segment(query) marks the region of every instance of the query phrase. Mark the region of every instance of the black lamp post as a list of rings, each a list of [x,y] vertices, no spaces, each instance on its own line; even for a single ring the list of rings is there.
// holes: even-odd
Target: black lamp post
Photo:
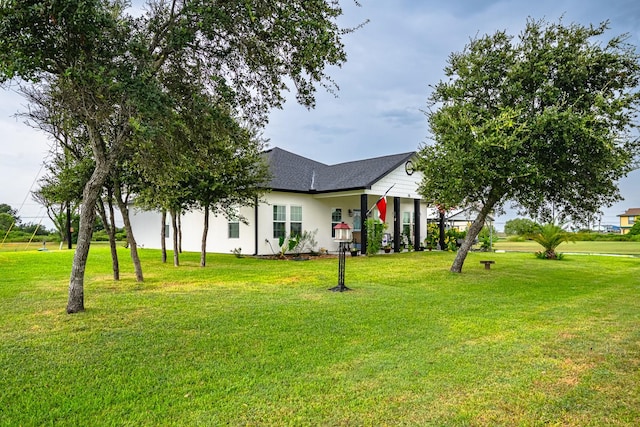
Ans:
[[[338,285],[329,290],[336,292],[341,292],[351,290],[344,285],[345,269],[346,259],[345,255],[346,251],[346,244],[351,242],[352,236],[351,228],[345,223],[341,222],[334,227],[335,234],[334,241],[339,242],[339,255],[338,278]]]

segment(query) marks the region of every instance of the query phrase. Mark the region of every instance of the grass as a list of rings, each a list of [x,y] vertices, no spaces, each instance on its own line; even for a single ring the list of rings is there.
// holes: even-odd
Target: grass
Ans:
[[[257,425],[576,425],[636,425],[640,415],[640,341],[639,259],[572,255],[561,261],[541,261],[526,253],[492,253],[495,264],[489,272],[478,262],[488,254],[471,253],[461,276],[447,272],[454,254],[431,252],[348,258],[345,284],[355,290],[341,294],[326,291],[337,282],[337,260],[321,259],[303,262],[210,256],[207,269],[198,268],[199,254],[183,254],[179,268],[159,263],[159,251],[141,250],[146,282],[137,284],[122,247],[123,281],[111,281],[108,248],[94,248],[90,254],[85,291],[87,312],[69,316],[64,311],[72,251],[0,252],[0,425],[134,425],[138,426]]]
[[[636,255],[640,255],[640,242],[628,241],[575,241],[563,243],[557,248],[557,252],[576,253],[609,254]],[[501,239],[494,243],[495,249],[500,250],[527,252],[533,253],[542,249],[540,245],[533,241],[525,241],[519,242],[509,241],[505,239]]]

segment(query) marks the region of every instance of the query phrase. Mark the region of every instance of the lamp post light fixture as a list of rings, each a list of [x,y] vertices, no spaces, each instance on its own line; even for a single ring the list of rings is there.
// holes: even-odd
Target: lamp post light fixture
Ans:
[[[339,243],[339,255],[338,278],[338,285],[329,290],[336,292],[341,292],[351,290],[344,285],[346,256],[345,255],[347,243],[351,242],[352,238],[352,232],[350,227],[346,223],[342,222],[334,226],[335,236],[334,241]]]

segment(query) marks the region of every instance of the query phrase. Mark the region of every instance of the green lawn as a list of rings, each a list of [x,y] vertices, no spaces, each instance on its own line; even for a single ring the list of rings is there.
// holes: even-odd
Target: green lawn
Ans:
[[[525,253],[470,254],[462,275],[449,274],[452,253],[429,252],[347,258],[346,284],[355,290],[341,294],[326,291],[337,282],[337,259],[320,259],[303,262],[210,256],[207,269],[198,268],[199,254],[183,254],[179,268],[159,263],[159,251],[141,250],[146,282],[136,284],[126,250],[120,248],[124,280],[117,283],[111,280],[108,248],[94,248],[90,255],[85,291],[87,312],[71,316],[64,313],[72,251],[0,252],[0,425],[119,425],[146,426],[289,425],[366,426],[391,425],[492,425],[636,426],[640,417],[640,258],[568,256],[562,261],[543,261]],[[488,258],[497,261],[490,271],[485,271],[479,260]]]
[[[577,241],[573,242],[567,242],[560,245],[557,250],[558,252],[575,253],[610,254],[640,255],[640,242],[626,241],[619,242],[617,241]],[[533,241],[515,242],[508,241],[507,239],[499,239],[495,244],[495,250],[502,250],[528,252],[532,253],[541,250],[541,246]]]

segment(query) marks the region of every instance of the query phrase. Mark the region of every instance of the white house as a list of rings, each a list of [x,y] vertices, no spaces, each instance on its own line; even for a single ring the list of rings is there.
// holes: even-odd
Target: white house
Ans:
[[[413,170],[414,152],[386,156],[332,165],[323,164],[278,148],[273,148],[264,153],[272,175],[269,192],[264,197],[265,201],[254,207],[241,207],[240,212],[250,223],[231,222],[222,216],[211,216],[207,244],[208,251],[216,253],[228,253],[240,247],[243,254],[270,255],[278,250],[278,242],[281,235],[316,230],[317,249],[324,248],[330,251],[336,251],[339,245],[333,241],[333,227],[343,221],[352,227],[355,240],[359,247],[366,247],[366,236],[362,232],[362,218],[386,192],[387,209],[386,224],[395,250],[400,250],[401,238],[403,232],[417,248],[426,234],[427,207],[417,192],[423,174]],[[138,244],[147,248],[160,248],[160,213],[130,208],[130,215],[135,238]],[[185,212],[181,218],[182,230],[182,248],[186,251],[200,251],[203,223],[203,213],[198,211]],[[369,214],[378,217],[378,210],[374,207]],[[172,247],[169,239],[166,247]]]

